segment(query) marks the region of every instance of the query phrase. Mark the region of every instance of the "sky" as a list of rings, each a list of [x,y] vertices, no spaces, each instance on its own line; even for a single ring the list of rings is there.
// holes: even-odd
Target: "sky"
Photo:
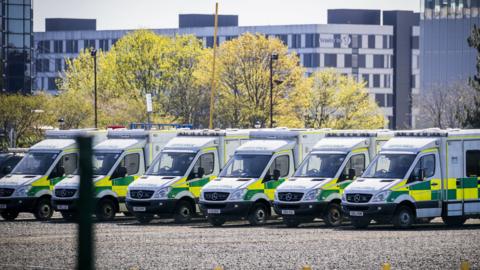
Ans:
[[[219,14],[232,14],[239,15],[239,26],[263,25],[302,24],[319,24],[326,23],[327,9],[346,8],[378,9],[385,10],[412,10],[418,12],[420,7],[420,0],[216,0],[102,0],[33,0],[34,18],[34,31],[44,31],[45,23],[45,18],[82,18],[97,19],[97,30],[135,29],[142,28],[178,28],[178,14],[193,13],[214,14],[215,1],[219,3]]]

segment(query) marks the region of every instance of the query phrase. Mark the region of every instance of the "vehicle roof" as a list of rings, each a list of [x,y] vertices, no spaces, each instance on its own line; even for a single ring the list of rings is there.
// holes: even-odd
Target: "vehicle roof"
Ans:
[[[93,128],[87,128],[83,129],[79,129],[59,130],[47,130],[45,133],[45,137],[48,139],[74,139],[79,136],[83,136],[97,134],[104,134],[107,132],[104,130],[100,130]]]
[[[363,147],[367,147],[369,140],[364,137],[328,137],[322,139],[316,143],[312,150],[313,151],[336,151],[349,152],[357,148]]]
[[[45,139],[34,145],[29,149],[32,150],[63,150],[73,146],[77,143],[74,139]]]
[[[202,130],[183,130],[179,132],[178,136],[188,136],[195,137],[199,136],[210,137],[227,136],[225,137],[234,136],[243,136],[247,138],[249,134],[249,130],[241,129],[229,129],[221,130],[217,129],[213,130],[206,129]]]
[[[389,138],[394,136],[394,132],[390,130],[386,129],[378,129],[376,130],[335,130],[326,134],[326,137],[370,137],[385,138]]]
[[[246,142],[235,150],[236,153],[243,153],[250,152],[270,154],[284,150],[288,150],[293,149],[295,145],[295,141],[283,140],[260,140],[251,140]]]
[[[279,128],[266,128],[262,129],[250,130],[250,138],[257,139],[282,139],[295,138],[302,134],[320,134],[329,132],[332,129],[299,129]]]
[[[139,139],[109,139],[97,144],[94,148],[94,150],[122,150],[134,148],[143,147],[145,144],[145,140]]]
[[[184,136],[182,137],[177,137],[173,138],[165,145],[164,150],[171,150],[175,149],[184,150],[188,150],[197,151],[203,148],[211,145],[212,146],[216,145],[215,139],[216,141],[217,137],[208,137],[200,136],[202,137],[188,136]]]
[[[439,142],[439,137],[394,137],[388,141],[382,146],[381,150],[382,152],[389,151],[399,151],[412,152],[416,153],[423,150],[438,146]]]

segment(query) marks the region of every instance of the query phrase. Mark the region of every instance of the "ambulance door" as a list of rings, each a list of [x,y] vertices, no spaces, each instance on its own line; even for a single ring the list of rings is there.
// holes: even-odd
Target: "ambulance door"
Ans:
[[[462,195],[463,207],[464,215],[475,215],[480,213],[480,207],[479,192],[480,184],[479,186],[480,166],[480,143],[479,139],[474,141],[464,141],[464,146],[465,174],[465,178],[463,178],[458,181],[460,185],[459,189],[461,189]]]

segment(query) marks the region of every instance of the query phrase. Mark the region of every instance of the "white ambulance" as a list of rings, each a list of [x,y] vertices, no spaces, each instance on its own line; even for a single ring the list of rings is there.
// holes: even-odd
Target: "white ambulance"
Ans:
[[[446,224],[454,226],[463,224],[467,218],[480,218],[479,182],[480,168],[480,130],[450,130],[428,129],[426,130],[396,132],[394,137],[385,144],[375,159],[360,178],[346,188],[342,198],[342,207],[356,228],[363,228],[369,225],[372,220],[382,223],[392,223],[399,228],[408,228],[418,221],[427,221],[436,217],[441,217]]]
[[[290,227],[295,227],[304,222],[310,222],[317,218],[322,218],[328,226],[338,226],[342,224],[343,216],[341,209],[341,195],[346,187],[365,171],[366,167],[374,157],[382,145],[393,136],[393,132],[384,130],[372,131],[341,131],[329,133],[315,145],[293,176],[279,186],[276,191],[275,195],[274,208],[277,214],[281,215],[285,224]]]

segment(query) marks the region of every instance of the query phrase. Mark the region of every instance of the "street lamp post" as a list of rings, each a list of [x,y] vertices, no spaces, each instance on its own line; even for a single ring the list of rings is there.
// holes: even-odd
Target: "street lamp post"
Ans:
[[[278,60],[278,54],[274,53],[272,53],[270,57],[270,128],[273,128],[273,61],[276,60],[274,61]]]
[[[93,57],[94,63],[94,118],[95,128],[97,128],[97,59],[96,57],[97,51],[96,49],[92,49],[91,52],[91,56]]]

